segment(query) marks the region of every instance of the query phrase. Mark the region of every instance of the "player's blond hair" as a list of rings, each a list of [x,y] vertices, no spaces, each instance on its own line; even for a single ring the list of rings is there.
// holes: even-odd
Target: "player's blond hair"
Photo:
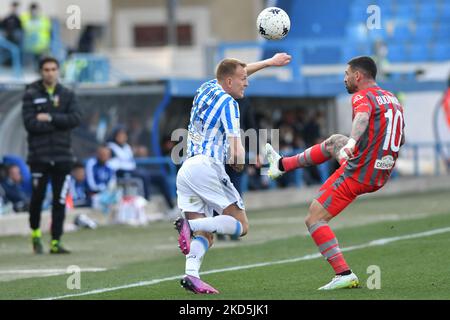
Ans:
[[[219,63],[216,68],[216,77],[220,82],[220,80],[224,80],[226,77],[233,76],[238,66],[245,68],[247,65],[243,62],[237,59],[231,58],[226,58],[219,62]]]

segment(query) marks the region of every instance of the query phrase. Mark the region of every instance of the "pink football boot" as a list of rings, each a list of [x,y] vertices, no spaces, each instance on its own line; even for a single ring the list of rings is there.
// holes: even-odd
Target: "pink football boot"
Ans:
[[[180,250],[181,250],[184,255],[187,255],[190,251],[191,232],[188,220],[181,217],[180,217],[174,222],[175,228],[179,234],[178,241]]]
[[[187,290],[194,292],[196,294],[217,294],[220,292],[205,282],[198,278],[190,275],[186,275],[180,282],[182,286],[183,287]]]

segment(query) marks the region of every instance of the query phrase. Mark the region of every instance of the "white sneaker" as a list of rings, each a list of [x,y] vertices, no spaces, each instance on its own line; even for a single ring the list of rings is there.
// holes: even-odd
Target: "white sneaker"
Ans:
[[[265,154],[267,158],[269,163],[268,176],[272,179],[276,179],[284,174],[286,172],[281,171],[278,166],[279,161],[281,157],[273,148],[270,143],[266,143],[265,150]]]
[[[359,280],[357,276],[352,272],[351,274],[347,275],[336,275],[331,281],[331,282],[319,288],[318,290],[330,290],[346,288],[357,288],[359,285]]]

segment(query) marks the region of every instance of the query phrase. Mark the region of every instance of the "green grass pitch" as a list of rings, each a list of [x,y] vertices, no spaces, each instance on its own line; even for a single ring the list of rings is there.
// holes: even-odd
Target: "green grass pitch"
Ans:
[[[133,227],[115,226],[69,233],[64,236],[64,244],[74,252],[67,256],[33,256],[29,238],[24,236],[0,237],[0,299],[28,299],[59,298],[64,296],[68,299],[306,299],[450,299],[450,258],[447,253],[450,243],[450,230],[430,235],[420,235],[410,239],[396,238],[450,227],[450,192],[431,193],[357,200],[330,224],[334,230],[343,249],[362,246],[344,253],[347,261],[360,279],[362,288],[329,292],[317,291],[317,288],[331,280],[334,273],[322,257],[291,262],[295,258],[317,254],[317,249],[308,235],[303,220],[307,211],[307,206],[249,212],[250,230],[249,235],[239,241],[217,242],[204,258],[202,269],[206,273],[201,277],[222,292],[213,296],[195,295],[182,289],[179,284],[178,276],[183,274],[185,257],[177,249],[177,235],[170,222],[158,222],[145,227]],[[20,273],[20,270],[51,269],[64,269],[71,265],[76,265],[82,268],[105,268],[105,272],[81,272],[80,289],[69,290],[66,285],[69,274],[49,276]],[[372,289],[367,288],[368,266],[379,266],[381,273],[381,289]],[[391,238],[397,240],[380,245],[365,246],[375,239]],[[44,235],[45,244],[48,249],[48,235]]]

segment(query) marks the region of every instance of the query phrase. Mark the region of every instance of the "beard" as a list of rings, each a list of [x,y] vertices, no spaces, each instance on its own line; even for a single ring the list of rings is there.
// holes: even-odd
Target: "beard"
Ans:
[[[347,91],[349,94],[353,94],[353,93],[357,92],[356,87],[350,84],[346,83],[345,82],[345,86],[347,90]]]

